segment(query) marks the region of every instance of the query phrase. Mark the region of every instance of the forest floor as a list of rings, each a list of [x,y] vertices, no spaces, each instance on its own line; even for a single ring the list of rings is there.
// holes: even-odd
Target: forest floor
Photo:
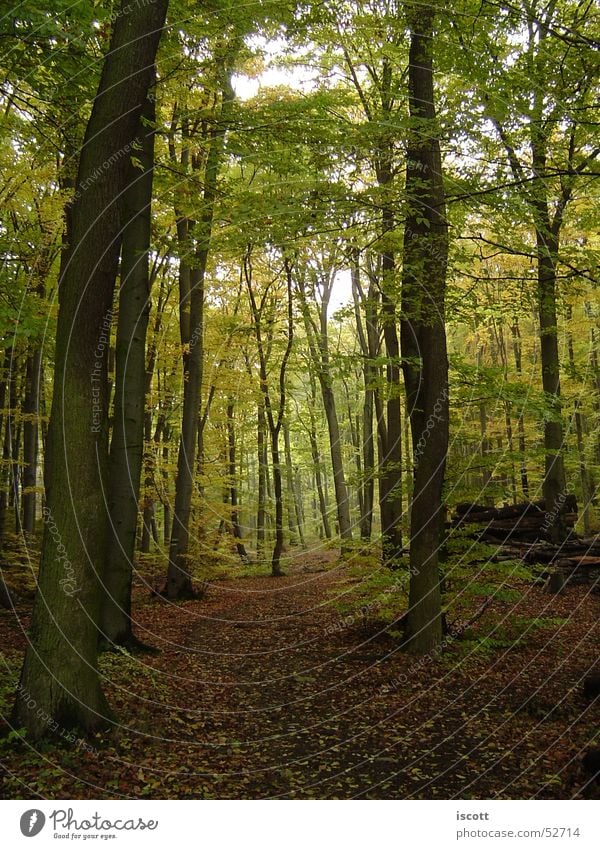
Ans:
[[[338,560],[331,551],[296,554],[282,578],[240,577],[211,582],[203,599],[172,605],[152,599],[146,586],[135,588],[135,615],[138,637],[161,650],[156,655],[103,655],[101,664],[106,693],[121,722],[112,732],[72,748],[7,739],[10,727],[0,726],[1,796],[5,798],[417,798],[594,798],[597,791],[581,767],[581,753],[600,730],[600,698],[593,703],[582,695],[581,680],[598,661],[599,599],[585,587],[572,587],[556,597],[527,582],[517,585],[519,601],[493,601],[460,639],[447,638],[444,652],[418,660],[399,648],[399,638],[367,615],[340,613],[339,601],[357,584],[356,569]],[[28,610],[23,604],[17,614],[0,610],[4,711],[9,707],[24,649]]]

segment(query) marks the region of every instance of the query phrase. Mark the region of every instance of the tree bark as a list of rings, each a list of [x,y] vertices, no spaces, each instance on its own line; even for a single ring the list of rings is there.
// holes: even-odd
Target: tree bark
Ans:
[[[114,418],[109,463],[108,505],[110,521],[104,595],[101,613],[100,631],[106,646],[120,645],[135,648],[140,646],[133,634],[131,616],[131,591],[144,445],[144,414],[146,374],[145,354],[150,292],[149,257],[151,233],[151,209],[154,161],[154,131],[155,115],[154,92],[150,91],[142,113],[136,148],[136,156],[143,170],[130,163],[127,187],[123,199],[123,233],[121,255],[121,282],[116,343],[116,368]]]
[[[440,645],[442,636],[441,594],[438,560],[444,513],[442,497],[448,440],[448,370],[445,327],[445,298],[448,246],[448,237],[440,146],[434,104],[432,47],[434,38],[434,8],[428,7],[414,8],[411,4],[408,8],[410,31],[409,73],[409,106],[412,124],[407,153],[407,194],[409,206],[404,235],[404,265],[403,294],[409,295],[403,305],[404,339],[417,339],[417,361],[405,360],[405,379],[410,391],[412,440],[414,448],[414,486],[411,512],[410,579],[407,637],[411,651],[423,655]],[[413,354],[412,350],[402,352],[404,356]]]
[[[130,152],[147,94],[167,7],[167,0],[151,0],[143,6],[130,6],[123,0],[112,34],[80,157],[75,198],[73,202],[71,242],[61,262],[53,396],[46,468],[46,521],[38,585],[29,640],[12,720],[33,739],[75,728],[91,733],[111,721],[111,712],[103,694],[97,669],[97,651],[102,577],[106,554],[107,518],[104,502],[108,465],[107,350],[99,348],[110,320],[118,262],[120,225],[119,202],[126,183]]]

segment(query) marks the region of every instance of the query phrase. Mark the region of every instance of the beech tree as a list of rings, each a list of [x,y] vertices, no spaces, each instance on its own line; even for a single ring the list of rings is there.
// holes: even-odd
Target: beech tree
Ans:
[[[70,243],[62,256],[53,396],[46,461],[46,521],[36,599],[29,641],[14,708],[14,721],[36,738],[50,733],[52,726],[92,731],[109,721],[111,714],[103,694],[97,668],[98,629],[107,538],[106,489],[108,457],[107,398],[107,349],[99,350],[111,322],[121,231],[120,198],[126,185],[130,155],[151,81],[155,58],[167,9],[167,0],[154,0],[143,7],[124,4],[116,19],[80,155],[71,219]]]

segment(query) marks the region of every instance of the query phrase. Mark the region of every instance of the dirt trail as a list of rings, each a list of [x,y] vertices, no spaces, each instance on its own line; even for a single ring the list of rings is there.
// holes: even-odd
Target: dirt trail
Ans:
[[[346,567],[322,570],[329,556],[310,555],[281,578],[250,578],[213,582],[205,598],[175,607],[146,600],[137,607],[138,634],[161,649],[160,654],[126,660],[130,667],[124,671],[118,658],[104,662],[108,695],[123,723],[116,733],[87,752],[46,754],[49,764],[62,766],[64,776],[52,782],[66,796],[232,798],[569,798],[578,793],[591,797],[579,764],[580,751],[600,719],[600,704],[590,706],[580,694],[579,681],[595,660],[598,635],[597,603],[578,588],[559,598],[528,587],[522,604],[528,615],[568,618],[551,632],[533,631],[525,647],[470,656],[454,645],[443,655],[417,661],[399,650],[395,638],[364,629],[359,621],[347,623],[335,607],[335,598],[349,588]],[[489,612],[492,617],[507,614],[500,606]],[[21,767],[7,759],[9,773]]]

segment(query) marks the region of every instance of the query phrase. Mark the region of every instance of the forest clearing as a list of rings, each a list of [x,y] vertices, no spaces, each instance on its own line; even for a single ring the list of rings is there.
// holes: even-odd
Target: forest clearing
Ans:
[[[141,0],[22,2],[0,13],[0,790],[5,799],[395,799],[597,799],[600,779],[600,328],[599,132],[600,12],[592,0],[451,0],[326,0],[322,2]]]

